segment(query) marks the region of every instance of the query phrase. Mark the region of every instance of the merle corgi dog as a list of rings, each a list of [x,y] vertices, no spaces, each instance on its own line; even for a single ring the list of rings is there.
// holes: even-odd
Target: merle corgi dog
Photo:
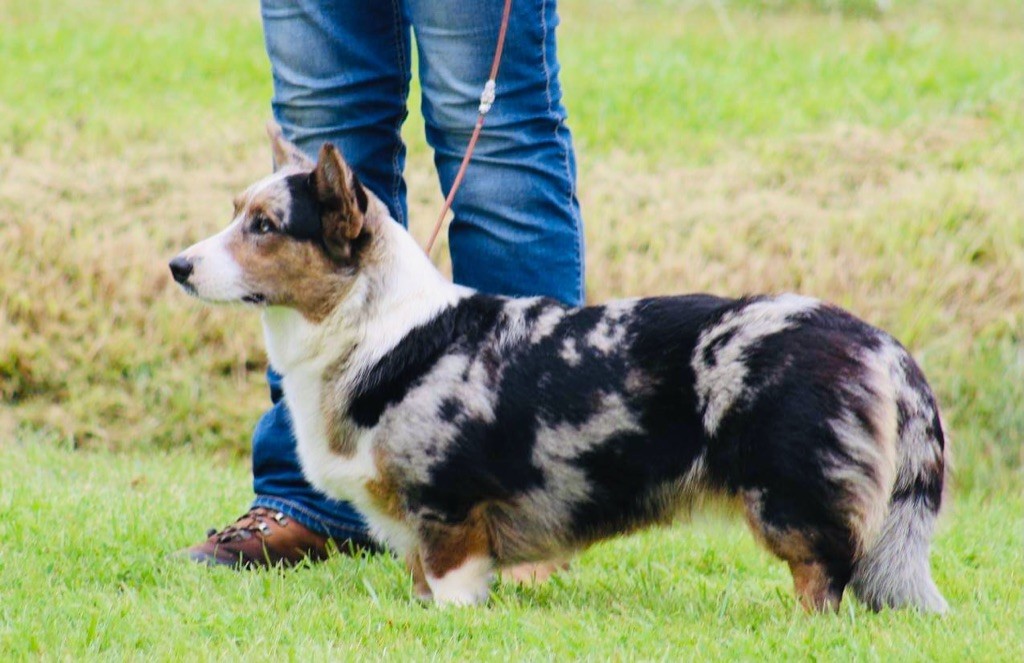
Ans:
[[[915,361],[894,338],[836,307],[792,294],[731,299],[703,294],[632,299],[576,308],[543,297],[511,298],[480,293],[448,282],[378,198],[362,186],[335,147],[325,143],[315,164],[270,128],[277,170],[237,197],[232,222],[222,232],[190,247],[170,262],[173,278],[189,293],[207,302],[239,302],[260,308],[270,363],[281,373],[302,464],[310,483],[331,497],[351,501],[366,517],[374,537],[408,562],[418,596],[447,605],[486,602],[494,571],[524,563],[564,558],[596,541],[669,520],[705,495],[725,496],[740,505],[755,536],[790,567],[798,599],[807,610],[837,609],[845,588],[873,609],[910,606],[927,612],[947,609],[930,575],[929,548],[943,493],[948,453],[936,399]]]

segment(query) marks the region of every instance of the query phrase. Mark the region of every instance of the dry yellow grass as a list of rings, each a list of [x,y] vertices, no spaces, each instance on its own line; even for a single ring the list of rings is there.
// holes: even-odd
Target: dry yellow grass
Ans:
[[[1010,6],[995,0],[970,5],[983,20],[964,28],[949,18],[842,23],[812,15],[773,16],[733,13],[737,39],[729,49],[717,45],[715,14],[690,8],[680,24],[659,20],[668,5],[638,5],[620,19],[607,3],[588,14],[579,3],[568,3],[569,22],[600,28],[617,50],[609,51],[578,36],[565,49],[570,112],[579,98],[580,189],[587,230],[588,299],[595,302],[621,296],[702,291],[724,294],[795,290],[839,303],[906,341],[935,383],[957,438],[965,482],[973,486],[1013,479],[1006,469],[1022,467],[1024,376],[1024,153],[1020,117],[1023,108],[1008,54],[1020,31],[1000,20]],[[181,295],[169,281],[165,262],[179,249],[217,230],[229,219],[231,195],[264,173],[270,161],[262,137],[264,114],[245,99],[265,99],[267,82],[259,67],[258,21],[251,12],[225,22],[225,10],[207,8],[181,25],[224,25],[225,34],[198,32],[196,50],[211,49],[203,69],[168,76],[160,47],[177,54],[171,26],[174,4],[158,3],[116,25],[118,41],[141,29],[157,50],[142,65],[155,69],[153,89],[172,94],[179,74],[209,97],[216,89],[225,40],[252,46],[232,74],[253,84],[225,95],[234,105],[197,111],[178,124],[171,119],[178,97],[147,107],[152,89],[122,80],[102,92],[137,104],[113,112],[97,101],[77,103],[66,118],[60,88],[43,96],[39,127],[6,103],[0,103],[0,137],[0,365],[0,439],[38,437],[107,448],[192,446],[244,454],[253,422],[266,403],[262,377],[265,361],[256,315],[244,310],[207,308]],[[414,233],[423,238],[440,202],[433,172],[415,117],[409,122],[412,151],[408,172]],[[677,118],[673,108],[638,108],[624,82],[671,102],[662,82],[676,77],[699,89],[717,115]],[[857,84],[860,121],[816,119]],[[800,69],[836,39],[842,58]],[[114,44],[98,33],[74,39],[98,50]],[[848,79],[833,90],[827,67],[846,66]],[[26,31],[33,12],[2,4]],[[756,87],[765,75],[799,87],[799,96],[781,86]],[[787,113],[779,130],[759,130],[771,113]],[[636,142],[624,141],[613,131],[621,119]],[[987,29],[988,41],[976,48],[967,37]],[[737,91],[718,82],[728,75],[745,88]],[[22,89],[20,81],[0,79],[0,89]],[[821,33],[808,48],[792,41]],[[95,71],[82,69],[75,80],[94,80]]]
[[[985,126],[965,122],[957,126],[925,127],[912,133],[844,127],[790,141],[753,143],[702,167],[651,167],[622,153],[600,158],[584,169],[580,186],[587,224],[589,299],[690,291],[735,294],[795,290],[834,301],[899,334],[935,372],[954,373],[957,368],[936,366],[930,356],[961,358],[978,335],[1006,336],[1024,327],[1024,220],[1019,177],[921,167],[931,153],[949,153],[974,141]],[[8,220],[0,230],[8,266],[0,291],[7,322],[0,334],[0,390],[15,407],[5,409],[6,426],[48,430],[81,444],[123,447],[154,443],[165,446],[193,443],[245,451],[249,426],[264,404],[261,373],[265,362],[256,315],[236,308],[208,309],[181,295],[169,280],[165,262],[177,250],[213,232],[229,220],[231,195],[266,170],[267,151],[255,127],[228,150],[211,150],[204,144],[134,150],[114,159],[66,162],[40,156],[9,158],[0,194]],[[409,166],[414,233],[423,238],[439,201],[428,159],[419,154]]]

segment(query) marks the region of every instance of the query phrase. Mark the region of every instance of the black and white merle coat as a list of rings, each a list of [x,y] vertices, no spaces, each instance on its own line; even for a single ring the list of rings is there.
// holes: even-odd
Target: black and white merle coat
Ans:
[[[792,569],[798,596],[809,610],[837,606],[847,583],[870,607],[906,606],[942,611],[946,605],[930,577],[928,548],[943,492],[945,440],[935,399],[914,360],[893,338],[835,307],[795,295],[727,299],[705,295],[635,299],[576,309],[545,298],[513,299],[475,293],[446,281],[376,198],[364,190],[333,148],[325,146],[315,167],[275,135],[277,162],[285,167],[249,189],[239,200],[231,227],[179,255],[175,276],[192,294],[214,301],[245,301],[261,305],[270,361],[281,372],[305,473],[313,484],[332,497],[350,500],[365,514],[375,537],[408,560],[419,593],[449,604],[486,601],[492,571],[515,564],[563,557],[597,540],[670,519],[703,494],[738,499],[756,536]]]

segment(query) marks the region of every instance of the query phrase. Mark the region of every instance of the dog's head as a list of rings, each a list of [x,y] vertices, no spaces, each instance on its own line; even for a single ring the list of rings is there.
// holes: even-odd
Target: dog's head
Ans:
[[[223,231],[186,249],[169,263],[173,278],[189,293],[207,302],[242,303],[293,308],[313,322],[324,318],[346,295],[373,252],[375,230],[388,219],[384,205],[363,187],[333,144],[324,144],[315,164],[284,138],[277,125],[268,127],[276,168],[274,173],[249,187],[234,200],[234,219]]]

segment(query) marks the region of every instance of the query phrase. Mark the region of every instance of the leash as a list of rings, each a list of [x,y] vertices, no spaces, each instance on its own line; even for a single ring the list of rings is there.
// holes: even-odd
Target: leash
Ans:
[[[489,76],[481,94],[477,120],[463,159],[455,179],[443,205],[430,237],[425,247],[425,252],[429,256],[435,243],[454,198],[463,180],[474,150],[482,130],[485,117],[495,102],[496,94],[496,80],[510,18],[512,0],[505,0],[502,19],[495,52]]]

